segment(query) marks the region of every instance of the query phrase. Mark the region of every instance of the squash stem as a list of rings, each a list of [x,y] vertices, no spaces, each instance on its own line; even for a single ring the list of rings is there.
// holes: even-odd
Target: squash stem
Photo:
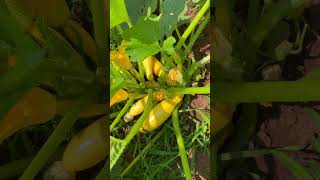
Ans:
[[[266,82],[257,82],[235,83],[215,82],[213,92],[214,90],[214,101],[232,102],[239,103],[245,103],[268,102],[295,102],[316,101],[320,100],[320,86],[317,80],[301,80],[299,81],[288,81]]]
[[[206,0],[205,4],[204,5],[198,13],[194,19],[185,31],[182,36],[179,40],[176,47],[176,50],[179,51],[186,40],[190,34],[196,26],[202,17],[209,8],[210,6],[210,0]]]

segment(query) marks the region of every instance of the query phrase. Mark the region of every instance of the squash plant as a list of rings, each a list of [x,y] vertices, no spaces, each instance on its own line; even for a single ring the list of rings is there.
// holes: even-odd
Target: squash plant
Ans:
[[[157,132],[148,143],[146,147],[142,150],[128,166],[116,176],[111,174],[115,178],[127,176],[131,169],[160,137],[164,128],[163,124],[170,124],[172,119],[173,127],[176,137],[185,177],[187,179],[192,179],[184,143],[180,128],[180,123],[178,119],[182,120],[178,112],[182,104],[187,104],[190,102],[185,97],[191,94],[210,94],[210,85],[202,87],[191,87],[191,82],[196,71],[211,61],[209,55],[195,62],[187,58],[187,54],[192,50],[194,44],[208,22],[210,15],[209,10],[210,0],[200,1],[198,5],[199,9],[194,19],[190,20],[184,15],[187,7],[187,0],[141,1],[134,3],[122,0],[116,1],[112,0],[110,3],[110,28],[112,33],[110,59],[110,81],[111,85],[110,94],[111,99],[110,102],[111,112],[116,112],[117,115],[110,125],[110,170],[113,171],[128,148],[128,146],[135,136],[146,136],[151,133]],[[129,127],[129,132],[120,134],[119,130],[122,126]],[[180,34],[181,28],[186,22],[190,22],[185,30]]]
[[[1,88],[0,97],[1,101],[0,106],[0,143],[13,144],[11,149],[17,158],[21,158],[25,156],[31,156],[25,159],[16,160],[0,167],[0,179],[21,176],[20,179],[34,179],[40,176],[40,171],[44,172],[46,166],[52,164],[54,159],[63,163],[55,163],[53,167],[59,167],[61,171],[71,173],[74,179],[76,172],[94,166],[100,162],[106,161],[108,155],[107,126],[107,118],[101,116],[107,113],[108,106],[106,102],[107,74],[106,58],[107,54],[107,37],[106,12],[107,2],[103,1],[86,1],[92,15],[94,30],[93,38],[80,24],[72,19],[66,1],[60,0],[41,1],[37,0],[5,0],[0,2],[0,61],[0,78]],[[53,131],[50,135],[51,130],[44,132],[43,137],[50,136],[37,153],[31,148],[38,143],[30,140],[28,136],[24,136],[24,150],[20,151],[11,138],[19,134],[21,130],[37,125],[46,123],[50,120],[58,120],[59,124],[55,125]],[[71,131],[79,118],[87,118],[91,120],[85,123],[88,127]],[[106,179],[107,171],[102,171],[97,178]],[[59,178],[59,173],[55,173],[55,178]],[[54,171],[50,167],[50,172]],[[65,146],[66,142],[70,143]]]
[[[294,81],[277,80],[269,81],[259,78],[260,69],[271,63],[280,64],[285,61],[290,62],[289,54],[295,54],[302,44],[305,31],[300,25],[306,23],[302,20],[304,5],[305,1],[301,0],[292,1],[288,0],[278,1],[266,1],[262,2],[254,0],[242,1],[224,0],[213,2],[213,24],[212,33],[214,38],[212,42],[213,46],[214,63],[212,68],[214,81],[214,92],[213,101],[220,104],[213,107],[213,118],[212,127],[221,128],[217,134],[213,134],[211,141],[212,161],[211,169],[212,179],[220,179],[224,176],[231,175],[226,172],[227,168],[232,166],[241,167],[245,166],[243,161],[237,159],[260,156],[266,154],[271,154],[285,163],[288,167],[298,179],[312,179],[311,175],[306,171],[305,167],[296,162],[280,151],[297,151],[302,150],[302,147],[294,147],[245,151],[258,123],[258,103],[263,102],[298,102],[317,101],[320,99],[319,88],[319,70],[314,71],[302,79]],[[235,172],[247,177],[251,173],[252,177],[261,178],[250,170],[245,168],[239,172]],[[239,114],[239,118],[236,124],[231,121],[235,105],[238,105]],[[296,42],[289,39],[289,26],[288,22],[295,24],[290,32],[295,32]],[[230,136],[229,141],[224,144],[225,139]],[[236,7],[238,8],[239,12],[235,11]],[[224,107],[220,107],[222,103]]]

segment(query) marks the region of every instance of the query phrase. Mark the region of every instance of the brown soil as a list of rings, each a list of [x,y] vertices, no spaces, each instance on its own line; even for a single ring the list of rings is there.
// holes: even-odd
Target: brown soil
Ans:
[[[304,111],[303,106],[310,106],[319,110],[319,103],[307,104],[287,104],[281,103],[279,104],[273,104],[272,108],[261,107],[260,120],[263,122],[260,126],[256,135],[255,142],[256,146],[271,148],[277,147],[306,145],[310,143],[314,135],[320,133],[320,128],[316,126],[314,122],[308,114]],[[293,180],[297,178],[278,160],[270,156],[267,156],[256,158],[257,168],[269,176],[268,179],[281,180]],[[305,68],[303,70],[305,75],[316,69],[320,69],[320,57],[315,59],[305,59],[303,63]],[[308,152],[299,152],[295,153],[290,153],[290,156],[303,163],[303,160],[310,159],[318,161],[320,157]],[[320,40],[317,40],[310,43],[307,47],[308,56],[316,56],[320,54]],[[297,64],[295,70],[300,69]]]

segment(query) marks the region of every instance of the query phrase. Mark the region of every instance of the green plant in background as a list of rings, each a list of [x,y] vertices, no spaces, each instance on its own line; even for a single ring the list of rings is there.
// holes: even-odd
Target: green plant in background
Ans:
[[[262,64],[279,63],[283,62],[289,54],[297,54],[301,48],[304,36],[306,32],[306,24],[302,30],[299,25],[302,18],[305,1],[301,0],[293,1],[288,0],[273,2],[275,1],[265,1],[262,4],[260,1],[250,0],[243,2],[230,0],[222,1],[214,1],[213,7],[214,13],[212,18],[214,22],[213,33],[214,38],[212,43],[213,45],[214,62],[213,67],[214,72],[213,77],[215,82],[214,87],[214,94],[213,98],[214,102],[235,104],[239,105],[239,119],[237,126],[233,127],[229,117],[230,111],[224,112],[225,116],[221,118],[219,113],[213,115],[213,126],[223,122],[221,131],[211,137],[212,165],[211,171],[212,175],[211,179],[220,179],[223,174],[231,178],[236,173],[254,179],[259,179],[263,177],[244,165],[242,159],[251,157],[255,157],[267,154],[271,154],[285,164],[298,179],[305,179],[320,178],[314,170],[319,166],[315,162],[310,162],[304,166],[289,157],[283,152],[290,151],[300,151],[306,147],[291,147],[245,151],[248,146],[251,137],[256,130],[258,107],[258,102],[292,102],[315,101],[320,99],[318,82],[319,80],[319,70],[315,71],[301,80],[293,81],[281,81],[277,79],[273,81],[259,81],[257,77],[257,68]],[[294,32],[297,32],[297,37],[295,42],[290,42],[289,37],[289,24],[284,21],[281,21],[285,18],[295,24]],[[234,9],[236,5],[246,10],[247,16],[238,16]],[[233,166],[244,168],[233,174],[231,172],[226,172],[227,167]],[[212,112],[221,110],[221,106],[216,106]],[[232,134],[229,141],[224,144],[224,140]]]
[[[210,17],[209,8],[210,4],[209,0],[199,2],[199,12],[180,36],[180,26],[190,20],[184,16],[187,5],[187,0],[143,1],[121,1],[110,1],[110,27],[112,40],[110,46],[111,50],[110,55],[110,80],[111,84],[110,95],[110,102],[111,112],[118,112],[110,127],[111,134],[110,141],[110,168],[113,178],[125,177],[132,178],[141,178],[141,171],[129,176],[128,171],[136,171],[133,167],[143,166],[149,169],[143,169],[145,178],[161,178],[158,174],[161,168],[149,174],[151,166],[169,166],[176,157],[180,155],[185,179],[192,179],[186,149],[191,146],[182,135],[180,126],[182,122],[181,116],[178,112],[181,106],[189,105],[189,94],[210,94],[210,86],[200,87],[191,87],[191,82],[196,72],[211,61],[209,55],[194,63],[186,55],[191,51],[194,44],[202,32]],[[170,157],[171,160],[159,161],[155,159],[147,166],[148,161],[141,160],[163,137],[168,144],[168,133],[175,134],[178,146],[179,152],[175,151]],[[134,159],[124,168],[122,160],[126,152],[133,152]],[[160,126],[172,116],[173,127]],[[125,127],[130,130],[124,133],[119,130]],[[174,31],[178,35],[177,39],[171,35]],[[207,127],[209,123],[207,115],[202,114],[207,120]],[[203,17],[204,19],[196,29],[197,25]],[[209,129],[203,129],[206,134]],[[139,131],[146,133],[139,135]]]
[[[76,172],[93,166],[107,159],[107,118],[103,117],[97,120],[97,116],[105,115],[108,107],[105,101],[105,90],[107,86],[106,72],[107,68],[106,63],[107,48],[106,1],[86,1],[92,15],[94,30],[94,38],[78,23],[71,19],[69,9],[64,0],[52,1],[24,0],[6,0],[0,2],[0,41],[1,45],[0,49],[0,78],[1,88],[0,97],[1,101],[0,106],[0,143],[9,143],[6,139],[22,129],[34,125],[42,124],[54,119],[60,119],[60,121],[42,147],[38,152],[34,152],[32,142],[28,136],[23,136],[24,147],[31,157],[10,162],[0,167],[0,179],[22,175],[20,179],[33,179],[40,175],[40,171],[44,173],[44,167],[52,163],[52,158],[61,161],[61,163],[54,163],[52,167],[60,169],[55,178],[61,178],[63,174],[74,179]],[[69,141],[68,135],[79,118],[90,118],[89,125],[80,132],[74,131],[75,135],[66,147],[58,148],[65,141]],[[106,177],[108,171],[102,171],[97,178]],[[49,168],[48,173],[43,174],[47,177],[51,177],[52,168]],[[13,153],[19,148],[17,144],[12,149]],[[51,129],[44,134],[51,133]]]

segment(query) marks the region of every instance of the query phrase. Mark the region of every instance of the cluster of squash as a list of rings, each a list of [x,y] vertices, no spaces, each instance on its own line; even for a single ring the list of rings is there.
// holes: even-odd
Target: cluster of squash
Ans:
[[[175,108],[183,99],[183,95],[176,95],[170,98],[166,98],[164,88],[154,93],[153,97],[156,102],[160,102],[155,106],[154,106],[145,120],[141,129],[141,132],[151,131],[157,128],[170,117],[172,113]],[[151,84],[155,80],[154,75],[158,77],[162,76],[163,70],[163,66],[161,62],[151,55],[150,57],[145,58],[142,62],[143,66],[145,70],[145,75],[147,80],[146,84]],[[125,43],[123,41],[120,47],[119,46],[119,51],[112,51],[110,58],[115,64],[127,70],[134,68],[130,62],[129,58],[124,49]],[[124,117],[124,120],[127,122],[131,121],[136,117],[141,114],[144,110],[148,100],[148,95],[144,95],[144,96],[131,106],[129,110]],[[121,89],[110,99],[110,107],[115,104],[125,100],[129,97],[129,93],[125,89]],[[167,78],[167,83],[181,79],[181,72],[176,68],[172,68],[169,72]]]

